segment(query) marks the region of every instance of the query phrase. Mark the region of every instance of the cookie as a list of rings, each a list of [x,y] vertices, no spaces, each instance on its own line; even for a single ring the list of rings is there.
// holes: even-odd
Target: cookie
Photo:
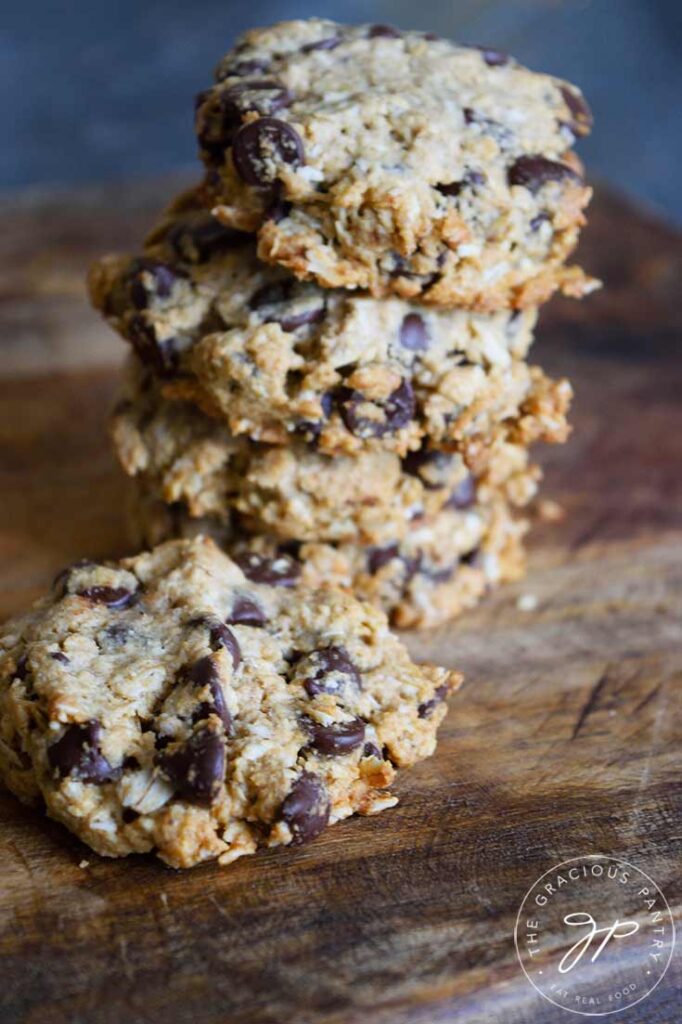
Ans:
[[[173,542],[119,563],[82,562],[59,573],[50,595],[0,630],[0,774],[9,788],[27,803],[43,799],[48,811],[100,854],[114,856],[155,851],[167,864],[184,868],[215,857],[224,865],[263,846],[298,844],[314,839],[324,827],[354,813],[373,814],[397,802],[387,789],[399,768],[432,754],[438,726],[446,713],[445,698],[461,677],[445,669],[414,665],[379,611],[341,591],[312,592],[288,579],[275,564],[247,574],[206,539]]]
[[[276,564],[285,578],[315,588],[327,586],[343,587],[385,611],[393,625],[402,629],[435,627],[477,604],[487,591],[503,582],[521,578],[525,569],[524,537],[529,523],[513,513],[509,502],[502,494],[464,515],[449,509],[428,520],[418,521],[404,539],[372,546],[349,543],[288,542],[260,533],[249,537],[241,524],[223,518],[191,516],[183,503],[166,504],[147,480],[136,479],[130,491],[129,516],[131,535],[136,543],[155,544],[172,537],[210,536],[242,565],[245,572],[259,574]]]
[[[401,459],[393,452],[362,452],[355,456],[326,456],[298,439],[286,446],[257,444],[231,435],[226,425],[208,417],[189,402],[165,400],[153,378],[133,360],[110,421],[110,434],[118,460],[128,474],[148,480],[166,503],[184,502],[192,517],[209,516],[226,522],[237,511],[248,530],[277,534],[280,538],[313,541],[351,541],[361,544],[379,544],[405,537],[416,521],[450,508],[464,521],[474,505],[487,502],[489,493],[503,490],[517,504],[523,504],[533,495],[539,471],[530,465],[527,446],[507,440],[514,426],[505,424],[484,444],[474,444],[466,455],[423,448]]]
[[[315,444],[322,453],[392,450],[402,455],[429,440],[433,445],[457,447],[516,413],[536,385],[537,373],[525,364],[537,311],[486,315],[424,309],[394,298],[381,301],[342,291],[326,292],[312,284],[303,284],[258,262],[250,245],[221,230],[200,205],[196,191],[180,199],[150,239],[142,259],[106,258],[94,267],[89,280],[93,301],[163,384],[165,395],[196,402],[209,414],[226,421],[232,433],[271,443],[286,443],[296,436]]]
[[[365,289],[377,296],[393,295],[437,307],[461,307],[483,311],[539,305],[557,288],[577,297],[594,286],[578,268],[563,266],[576,243],[591,193],[571,146],[592,127],[591,113],[579,89],[556,78],[529,71],[507,55],[488,49],[465,47],[431,35],[375,25],[350,27],[314,18],[247,32],[217,66],[214,85],[197,97],[196,131],[217,216],[229,227],[257,234],[259,257],[327,288]]]

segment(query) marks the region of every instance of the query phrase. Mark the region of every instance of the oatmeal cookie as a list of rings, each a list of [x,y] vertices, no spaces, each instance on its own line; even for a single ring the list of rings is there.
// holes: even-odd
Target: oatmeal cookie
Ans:
[[[182,197],[151,237],[142,258],[106,258],[94,266],[89,279],[93,301],[161,381],[166,396],[190,400],[229,425],[231,432],[269,443],[286,443],[294,436],[314,443],[324,453],[390,450],[402,455],[429,440],[436,447],[458,447],[516,413],[542,376],[526,364],[537,311],[483,315],[460,311],[416,310],[414,305],[395,298],[381,301],[339,290],[327,292],[259,264],[250,245],[222,231],[199,204],[196,191]],[[566,406],[569,393],[564,383],[557,385],[556,400]]]
[[[0,775],[11,790],[28,803],[43,798],[49,812],[103,856],[117,856],[154,850],[168,864],[184,868],[215,857],[224,865],[262,845],[299,844],[315,838],[325,826],[355,813],[373,814],[397,802],[387,790],[397,769],[433,753],[437,728],[446,713],[446,697],[461,677],[445,669],[414,665],[381,612],[336,589],[313,592],[291,580],[276,561],[244,570],[206,539],[173,542],[119,563],[82,562],[59,573],[50,595],[0,630]]]
[[[236,510],[252,532],[271,532],[285,539],[336,541],[377,544],[402,538],[413,528],[415,521],[450,508],[463,518],[478,503],[487,503],[489,494],[503,491],[516,505],[524,504],[533,496],[540,471],[529,463],[528,446],[507,439],[514,427],[505,423],[483,444],[473,444],[465,454],[423,448],[401,459],[393,452],[361,452],[356,456],[327,456],[295,438],[288,446],[257,444],[243,437],[234,438],[225,424],[210,418],[188,402],[166,400],[149,374],[133,361],[110,421],[110,432],[116,456],[128,475],[148,479],[166,503],[183,502],[193,517],[210,516],[226,522]]]
[[[327,586],[342,587],[383,609],[397,628],[427,628],[436,626],[474,606],[489,589],[522,576],[525,570],[523,539],[529,524],[513,513],[508,502],[501,494],[464,514],[448,509],[432,518],[418,521],[404,539],[371,546],[351,543],[289,542],[261,533],[250,536],[239,521],[208,516],[192,517],[183,503],[166,504],[147,480],[133,480],[129,498],[130,531],[136,543],[155,544],[172,537],[210,536],[242,565],[247,575],[277,564],[284,577],[314,588]]]
[[[437,307],[461,307],[483,311],[539,305],[557,288],[577,297],[595,285],[577,268],[563,265],[576,244],[591,193],[572,147],[577,137],[589,133],[593,117],[579,89],[550,75],[531,72],[507,55],[491,49],[462,46],[432,35],[380,25],[348,26],[314,19],[288,22],[247,32],[217,66],[215,84],[197,97],[196,132],[218,218],[229,227],[257,234],[259,257],[327,288],[365,289],[377,296],[393,295]]]

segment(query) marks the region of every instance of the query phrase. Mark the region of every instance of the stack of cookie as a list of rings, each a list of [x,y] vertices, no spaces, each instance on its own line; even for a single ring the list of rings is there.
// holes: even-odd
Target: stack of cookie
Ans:
[[[382,606],[398,626],[434,625],[474,603],[489,586],[522,572],[525,523],[516,511],[534,496],[539,474],[528,458],[533,441],[563,442],[571,388],[527,362],[539,305],[557,289],[579,298],[597,284],[565,261],[575,245],[590,193],[570,146],[591,127],[590,112],[577,88],[529,71],[497,51],[467,48],[424,34],[378,26],[348,27],[314,19],[248,32],[218,66],[215,85],[197,98],[197,132],[206,175],[201,185],[176,199],[148,239],[140,256],[102,259],[90,275],[93,301],[134,350],[111,424],[115,450],[135,485],[135,519],[142,541],[210,532],[256,583],[339,583]]]

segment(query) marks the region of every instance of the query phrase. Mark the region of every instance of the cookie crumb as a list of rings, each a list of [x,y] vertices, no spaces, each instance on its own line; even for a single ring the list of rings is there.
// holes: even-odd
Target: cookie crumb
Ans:
[[[565,509],[557,502],[550,499],[540,499],[537,504],[537,511],[538,517],[541,521],[550,523],[559,522],[563,520],[565,516]]]
[[[86,859],[82,859],[84,860],[81,860],[78,866],[80,869],[84,870],[90,866],[90,861]]]

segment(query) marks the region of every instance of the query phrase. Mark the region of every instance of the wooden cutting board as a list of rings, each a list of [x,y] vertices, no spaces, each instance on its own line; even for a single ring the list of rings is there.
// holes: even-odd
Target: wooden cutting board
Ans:
[[[561,522],[540,524],[533,535],[530,574],[454,624],[408,638],[414,655],[462,668],[468,677],[444,724],[437,754],[401,779],[399,807],[375,818],[346,820],[306,848],[266,852],[222,870],[214,865],[178,874],[145,857],[113,862],[94,856],[61,828],[1,795],[0,1018],[3,1023],[116,1024],[123,1022],[398,1024],[556,1022],[578,1019],[542,1000],[521,972],[512,940],[515,918],[525,892],[544,871],[568,858],[594,853],[624,858],[654,877],[676,912],[682,900],[680,766],[682,679],[682,368],[680,337],[682,239],[607,192],[597,198],[581,255],[587,268],[605,279],[608,288],[583,304],[558,300],[544,312],[535,357],[552,373],[570,376],[577,390],[574,437],[566,448],[542,452],[547,493],[566,510]],[[128,550],[122,520],[121,484],[105,441],[103,421],[123,348],[87,308],[82,281],[87,262],[103,250],[133,246],[177,181],[64,195],[33,194],[0,208],[0,616],[18,612],[40,593],[60,567],[79,556],[116,556]],[[672,1024],[682,1018],[682,982],[676,959],[652,996],[617,1018],[627,1024]]]

